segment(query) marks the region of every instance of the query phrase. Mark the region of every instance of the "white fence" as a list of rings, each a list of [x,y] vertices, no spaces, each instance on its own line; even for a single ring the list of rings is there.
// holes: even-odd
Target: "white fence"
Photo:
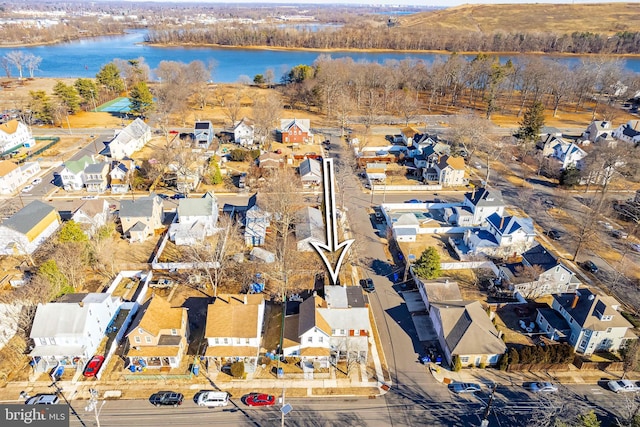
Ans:
[[[442,190],[442,185],[393,185],[375,184],[371,186],[374,193],[381,194],[378,192],[393,191],[433,191]]]
[[[441,270],[448,270],[471,269],[491,269],[494,274],[498,275],[499,271],[498,267],[491,261],[487,260],[481,261],[471,261],[465,262],[461,261],[459,262],[455,262],[441,263]]]

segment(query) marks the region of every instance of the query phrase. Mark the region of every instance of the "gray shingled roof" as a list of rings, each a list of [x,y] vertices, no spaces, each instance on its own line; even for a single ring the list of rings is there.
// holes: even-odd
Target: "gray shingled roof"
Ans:
[[[210,192],[206,192],[202,198],[188,198],[180,199],[178,209],[178,216],[210,216],[213,212],[213,205],[216,199]]]
[[[157,196],[151,195],[146,197],[142,197],[135,200],[122,200],[120,204],[119,217],[151,217],[153,213],[154,201]]]
[[[31,202],[12,216],[4,221],[2,225],[23,234],[25,234],[31,230],[56,208],[43,202],[35,200]]]
[[[465,193],[465,197],[470,200],[473,205],[479,207],[497,207],[505,205],[502,194],[499,190],[493,189],[490,191],[486,188],[481,188],[469,193]]]
[[[625,327],[630,328],[633,326],[616,310],[612,307],[620,304],[614,297],[597,295],[586,288],[578,289],[576,294],[565,293],[554,295],[554,299],[561,305],[580,327],[598,331],[605,330],[611,327]],[[606,321],[600,320],[601,314],[608,316],[612,316],[612,320]],[[573,309],[572,307],[575,295],[580,296],[576,305]]]
[[[297,212],[296,215],[295,234],[298,241],[309,238],[313,238],[323,242],[326,237],[325,235],[323,217],[321,211],[315,208],[307,207]]]

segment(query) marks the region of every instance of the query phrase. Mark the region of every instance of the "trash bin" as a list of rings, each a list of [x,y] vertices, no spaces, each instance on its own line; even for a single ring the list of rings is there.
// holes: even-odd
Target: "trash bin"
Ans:
[[[199,373],[199,365],[195,364],[194,364],[192,369],[193,375],[197,376]]]
[[[284,377],[284,372],[283,368],[278,368],[277,371],[277,376],[279,379]]]

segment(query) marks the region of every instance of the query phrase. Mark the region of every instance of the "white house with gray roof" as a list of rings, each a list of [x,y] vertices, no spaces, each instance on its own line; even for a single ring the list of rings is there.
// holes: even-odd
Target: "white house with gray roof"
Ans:
[[[119,217],[121,221],[123,235],[127,237],[132,242],[141,242],[154,235],[156,230],[163,228],[164,211],[162,199],[153,193],[148,196],[139,198],[135,200],[122,200],[120,203]]]
[[[307,158],[300,163],[299,170],[299,174],[304,187],[309,187],[317,186],[322,183],[323,175],[321,162],[315,159]]]
[[[529,249],[536,244],[535,238],[536,236],[531,218],[521,218],[513,216],[501,216],[496,213],[492,213],[487,219],[485,228],[473,228],[465,231],[463,239],[469,249],[469,253],[476,254],[482,254],[491,256],[502,257],[515,253],[519,254]]]
[[[108,145],[109,149],[110,157],[115,160],[121,160],[127,157],[131,157],[132,154],[142,149],[152,136],[151,129],[142,119],[136,118],[133,122],[119,132],[111,141]]]
[[[100,162],[87,165],[84,171],[85,184],[87,192],[96,193],[104,193],[107,189],[108,185],[109,163],[107,162]]]
[[[614,297],[595,294],[590,289],[582,288],[573,293],[566,293],[554,295],[551,308],[564,318],[569,328],[568,341],[574,348],[577,353],[588,354],[601,351],[618,351],[626,346],[630,341],[638,338],[632,331],[633,325],[623,317],[620,311],[620,304]],[[539,312],[538,323],[543,331],[553,333],[554,323]]]
[[[236,123],[233,129],[234,138],[234,142],[244,147],[251,147],[254,145],[255,125],[246,117]]]
[[[326,235],[324,225],[322,212],[318,209],[310,207],[306,207],[296,213],[295,222],[295,233],[298,251],[315,251],[311,243],[317,243],[326,244]]]
[[[84,188],[86,180],[85,173],[85,169],[90,165],[98,163],[96,159],[91,156],[84,156],[77,160],[72,160],[65,162],[62,169],[59,174],[63,188],[67,191],[78,191]]]
[[[612,133],[613,137],[621,141],[636,145],[640,144],[640,120],[629,120],[627,123],[620,126]]]
[[[169,232],[169,238],[177,245],[192,245],[198,242],[202,242],[206,237],[213,235],[216,231],[216,225],[218,218],[218,206],[217,199],[211,192],[207,192],[200,198],[185,198],[179,200],[178,211],[178,222],[170,225]]]
[[[35,366],[37,371],[45,371],[54,366],[59,362],[63,362],[67,365],[81,367],[93,357],[103,339],[108,326],[116,316],[122,300],[107,293],[77,293],[64,295],[56,302],[38,304],[31,329],[30,336],[34,343],[34,347],[29,354],[34,360],[38,360]]]
[[[496,212],[501,217],[504,212],[505,204],[500,190],[484,188],[474,188],[472,192],[466,193],[462,206],[452,207],[452,214],[448,216],[448,221],[459,226],[471,226],[484,224],[489,216]]]
[[[56,209],[52,206],[37,200],[30,203],[0,224],[0,255],[8,255],[31,254],[54,233],[57,231],[61,223],[60,217]]]
[[[478,366],[482,364],[489,366],[497,364],[501,355],[506,351],[506,346],[486,312],[479,301],[468,301],[459,300],[455,301],[431,301],[429,314],[438,337],[439,343],[448,364],[452,365],[454,355],[458,355],[463,366]]]

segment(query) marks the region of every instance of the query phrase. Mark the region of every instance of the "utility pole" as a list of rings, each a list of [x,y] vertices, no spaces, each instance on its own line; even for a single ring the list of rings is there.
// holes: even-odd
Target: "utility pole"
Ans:
[[[83,427],[87,427],[79,415],[71,405],[70,403],[64,395],[62,389],[58,386],[57,381],[54,381],[50,386],[50,387],[54,387],[56,391],[56,394],[61,396],[66,403],[68,405],[71,412],[79,421],[82,426]]]
[[[480,427],[488,427],[489,425],[488,417],[489,417],[491,407],[497,385],[498,384],[494,383],[492,389],[483,417],[483,419],[481,422]]]

